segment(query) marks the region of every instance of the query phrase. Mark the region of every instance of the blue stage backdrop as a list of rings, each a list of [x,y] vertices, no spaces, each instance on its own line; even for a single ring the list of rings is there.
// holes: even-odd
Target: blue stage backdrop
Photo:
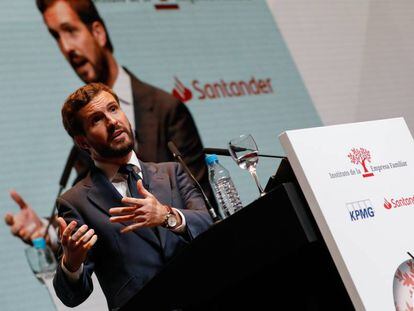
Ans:
[[[142,80],[175,94],[187,104],[195,120],[205,147],[226,148],[229,140],[243,133],[253,134],[261,153],[284,154],[278,142],[278,134],[285,130],[322,125],[282,37],[264,1],[201,0],[163,1],[119,1],[95,1],[106,24],[113,42],[117,60]],[[7,192],[14,187],[40,215],[49,215],[58,189],[58,181],[72,143],[61,126],[60,109],[66,96],[82,84],[64,58],[46,28],[33,0],[2,1],[0,5],[0,90],[2,97],[0,120],[0,201],[2,213],[18,210]],[[47,292],[32,275],[24,256],[24,245],[10,234],[5,224],[0,226],[0,260],[2,275],[0,282],[0,305],[2,310],[54,310]],[[258,198],[258,192],[252,179],[247,171],[243,171],[229,158],[219,157],[221,161],[230,171],[245,205]],[[278,160],[261,158],[258,164],[258,174],[263,186],[278,167]]]

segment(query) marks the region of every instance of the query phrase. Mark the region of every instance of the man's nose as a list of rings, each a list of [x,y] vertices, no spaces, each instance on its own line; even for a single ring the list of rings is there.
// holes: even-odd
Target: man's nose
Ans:
[[[63,53],[67,56],[73,51],[73,44],[72,44],[70,39],[62,37],[60,40],[60,46]]]
[[[108,126],[114,126],[118,125],[118,121],[119,123],[118,119],[111,115],[109,115],[108,114],[107,119]]]

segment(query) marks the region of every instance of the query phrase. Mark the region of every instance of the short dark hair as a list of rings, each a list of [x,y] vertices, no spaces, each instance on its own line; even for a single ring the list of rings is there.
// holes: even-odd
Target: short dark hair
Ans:
[[[79,117],[78,114],[79,111],[88,104],[99,94],[103,91],[110,93],[115,99],[119,106],[119,101],[118,97],[109,87],[102,83],[90,83],[78,89],[69,96],[64,103],[61,111],[63,124],[67,132],[72,138],[77,135],[85,134],[82,121]]]
[[[113,53],[114,49],[108,32],[104,22],[100,16],[92,0],[36,0],[36,4],[38,8],[42,15],[43,15],[45,11],[57,1],[64,1],[68,3],[77,14],[82,22],[90,29],[93,22],[97,21],[102,24],[106,34],[107,41],[105,47],[109,49]]]

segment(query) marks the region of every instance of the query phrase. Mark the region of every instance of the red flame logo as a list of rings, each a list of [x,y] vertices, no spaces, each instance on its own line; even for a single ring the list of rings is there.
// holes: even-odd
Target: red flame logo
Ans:
[[[184,84],[176,77],[174,77],[175,82],[175,86],[173,90],[172,91],[173,96],[177,98],[179,100],[183,102],[186,102],[192,99],[193,96],[191,90],[190,90],[184,86]]]
[[[384,207],[387,209],[391,209],[392,208],[392,204],[386,199],[384,197]]]

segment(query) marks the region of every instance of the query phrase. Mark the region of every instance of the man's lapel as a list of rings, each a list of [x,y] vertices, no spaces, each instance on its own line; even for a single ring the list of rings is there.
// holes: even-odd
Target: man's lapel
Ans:
[[[110,217],[109,209],[113,207],[117,207],[122,206],[121,199],[123,198],[110,182],[103,172],[99,168],[94,167],[91,171],[91,176],[92,184],[90,189],[88,193],[88,198],[100,209],[106,214]]]
[[[109,209],[113,207],[119,207],[124,205],[121,201],[122,197],[105,175],[100,169],[94,167],[91,171],[91,176],[92,184],[90,189],[88,193],[88,197],[94,204],[98,208],[108,216],[110,217]],[[155,234],[151,229],[147,228],[141,228],[133,231],[133,232],[152,244],[157,247],[160,247],[158,239]],[[131,223],[120,223],[125,226]]]

